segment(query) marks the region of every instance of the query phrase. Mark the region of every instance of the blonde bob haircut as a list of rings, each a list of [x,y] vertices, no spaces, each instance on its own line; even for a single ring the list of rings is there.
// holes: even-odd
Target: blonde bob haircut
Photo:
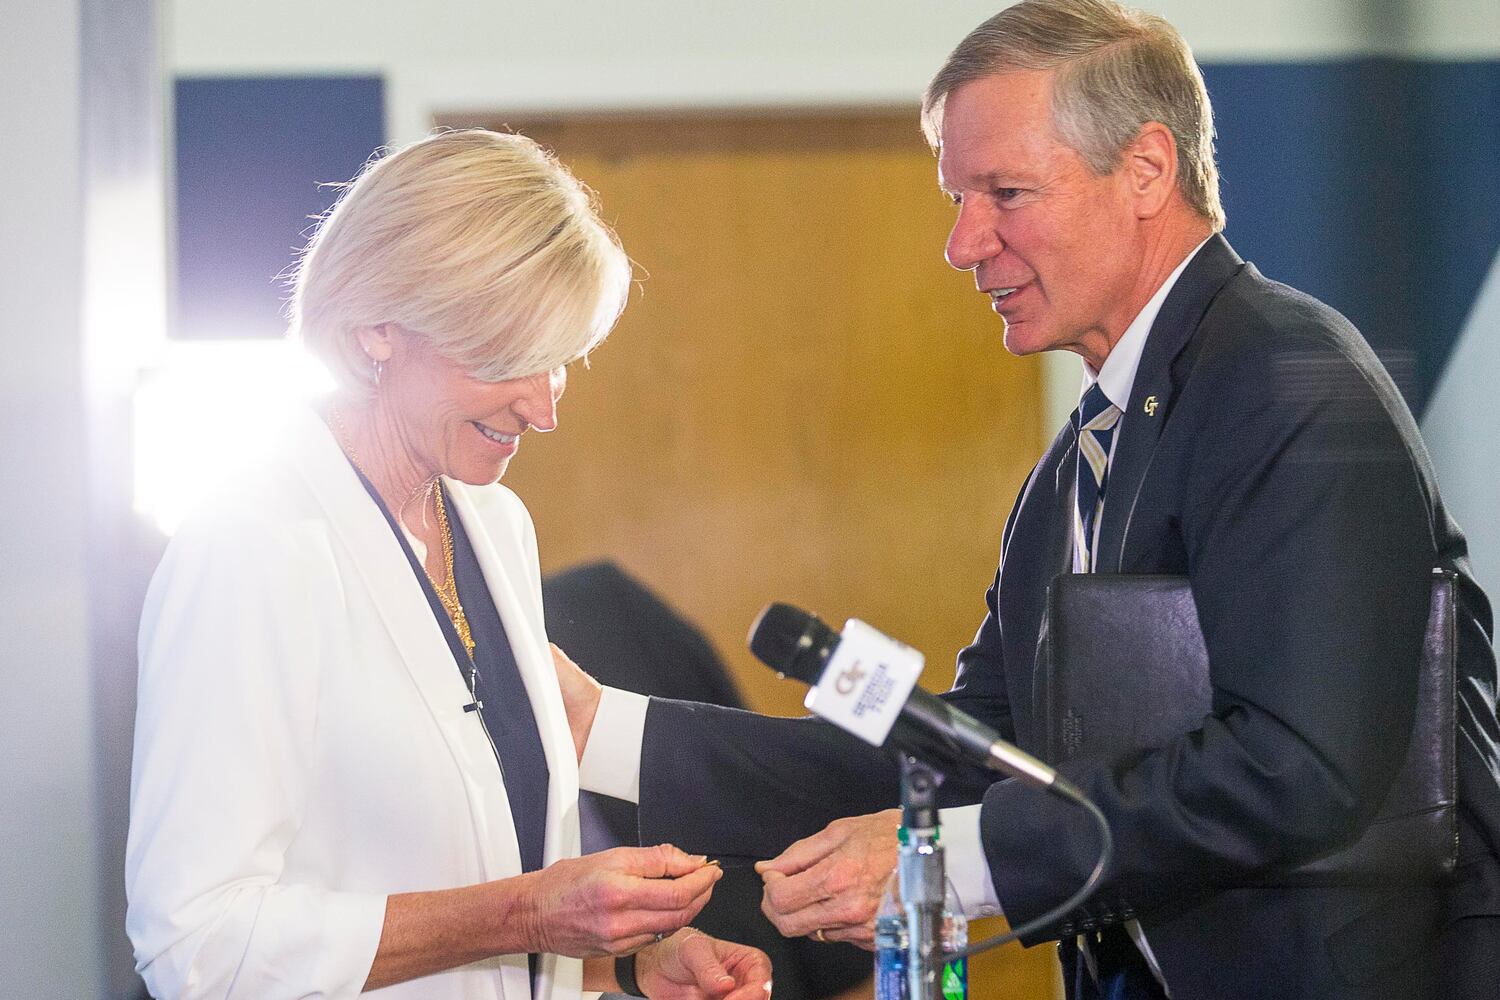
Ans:
[[[1177,150],[1178,188],[1187,204],[1218,231],[1225,225],[1215,161],[1213,113],[1201,72],[1181,34],[1163,18],[1107,0],[1024,0],[987,19],[960,42],[930,84],[923,99],[922,126],[934,150],[940,145],[944,104],[951,92],[978,79],[1016,70],[1057,70],[1053,93],[1052,118],[1063,141],[1083,158],[1097,177],[1114,173],[1125,149],[1148,122],[1159,122],[1173,134]]]
[[[295,273],[290,331],[324,362],[342,387],[374,391],[375,371],[353,334],[362,327],[393,323],[420,337],[476,378],[493,381],[536,375],[584,356],[605,338],[625,306],[631,280],[631,266],[615,234],[600,220],[592,195],[557,159],[525,136],[476,129],[442,132],[371,159],[317,225]]]

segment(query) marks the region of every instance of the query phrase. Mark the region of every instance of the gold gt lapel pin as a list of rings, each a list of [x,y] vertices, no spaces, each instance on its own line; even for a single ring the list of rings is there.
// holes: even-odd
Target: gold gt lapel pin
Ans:
[[[1150,395],[1144,402],[1143,410],[1149,416],[1154,416],[1158,407],[1158,400],[1156,395]]]

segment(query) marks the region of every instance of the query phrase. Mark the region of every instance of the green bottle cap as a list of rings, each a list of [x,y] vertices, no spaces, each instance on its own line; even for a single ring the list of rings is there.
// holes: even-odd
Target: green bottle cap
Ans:
[[[910,839],[908,829],[903,825],[898,828],[898,843],[903,846],[907,845]],[[934,828],[934,834],[933,838],[935,842],[941,841],[941,826]]]

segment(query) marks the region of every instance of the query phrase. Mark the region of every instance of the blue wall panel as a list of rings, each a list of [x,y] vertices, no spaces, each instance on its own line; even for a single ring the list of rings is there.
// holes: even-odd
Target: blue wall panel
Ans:
[[[1204,69],[1216,113],[1228,238],[1265,273],[1329,302],[1350,317],[1383,356],[1418,413],[1431,392],[1500,245],[1500,62],[1436,63],[1374,58],[1309,64],[1213,64]]]
[[[301,77],[293,78],[188,78],[175,83],[176,165],[177,316],[172,336],[183,340],[281,336],[284,331],[285,285],[276,279],[290,267],[312,221],[332,203],[338,191],[324,184],[349,180],[384,139],[383,84],[378,77]]]

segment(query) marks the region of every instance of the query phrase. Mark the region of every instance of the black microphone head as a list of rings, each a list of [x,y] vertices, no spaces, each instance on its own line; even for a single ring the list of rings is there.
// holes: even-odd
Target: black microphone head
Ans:
[[[756,657],[780,674],[793,677],[810,685],[817,683],[825,658],[839,639],[838,634],[810,613],[786,603],[773,603],[762,610],[752,625],[748,638],[749,648]]]
[[[817,621],[815,616],[792,605],[777,602],[766,606],[752,623],[747,639],[751,652],[770,667],[783,672],[784,665],[796,657],[799,645],[810,623]]]

